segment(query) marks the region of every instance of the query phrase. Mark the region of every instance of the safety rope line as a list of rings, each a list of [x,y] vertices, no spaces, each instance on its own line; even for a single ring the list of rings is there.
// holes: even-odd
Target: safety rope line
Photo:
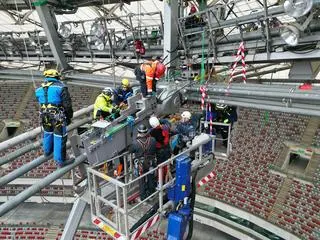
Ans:
[[[27,59],[28,63],[31,65],[32,65],[30,59],[30,57],[28,51],[26,42],[24,37],[23,36],[23,40],[25,51],[26,51]],[[33,84],[34,89],[36,89],[36,86],[34,78],[33,70],[31,69],[30,68],[30,72]],[[19,11],[18,5],[16,0],[15,0],[15,4],[16,10],[18,13]],[[23,30],[20,24],[19,25],[20,31],[23,32]],[[31,1],[29,0],[30,7],[31,6]],[[29,10],[33,11],[32,7],[29,8],[32,8]],[[19,14],[19,21],[21,20]]]
[[[245,54],[245,49],[244,42],[242,41],[239,46],[238,49],[235,62],[234,63],[232,66],[230,77],[228,84],[227,89],[229,89],[234,78],[235,73],[238,63],[240,60],[241,58],[242,68],[242,79],[244,84],[246,84],[246,71]]]
[[[200,84],[203,84],[205,80],[205,66],[204,51],[204,45],[205,37],[205,33],[203,30],[202,35],[202,51],[201,66]]]
[[[201,65],[200,82],[200,84],[203,86],[200,86],[201,100],[201,109],[203,112],[205,103],[205,99],[207,96],[207,91],[208,79],[204,85],[203,84],[205,80],[205,67],[204,50],[205,33],[203,30],[202,35],[202,50]]]

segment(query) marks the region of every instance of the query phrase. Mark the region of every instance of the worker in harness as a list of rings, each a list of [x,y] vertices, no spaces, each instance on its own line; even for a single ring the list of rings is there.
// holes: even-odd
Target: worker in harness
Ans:
[[[156,141],[148,132],[148,128],[144,124],[140,124],[137,129],[137,136],[130,149],[130,153],[131,152],[135,154],[134,163],[134,168],[135,176],[138,177],[151,170],[156,166]],[[140,196],[141,200],[146,198],[155,192],[156,186],[156,179],[154,174],[150,174],[139,180],[140,191]]]
[[[169,141],[170,135],[169,129],[167,125],[163,124],[160,124],[160,122],[158,118],[154,116],[149,119],[149,123],[152,128],[150,131],[150,135],[155,138],[156,142],[156,148],[157,164],[159,164],[165,161],[170,158],[171,154]]]
[[[55,69],[51,69],[44,71],[45,82],[40,87],[36,89],[35,94],[41,108],[40,115],[44,131],[43,138],[43,144],[44,154],[47,156],[53,152],[53,157],[58,167],[63,167],[66,163],[66,151],[67,133],[66,126],[70,124],[73,116],[72,101],[68,89],[60,80],[60,75]]]
[[[151,96],[156,94],[156,84],[159,79],[165,74],[166,69],[165,65],[158,60],[154,60],[156,61],[148,61],[142,64],[141,65],[140,67],[135,69],[135,71],[136,79],[140,82],[141,92],[144,98],[145,97]]]
[[[215,109],[216,109],[218,113],[217,117],[217,121],[220,122],[227,124],[231,124],[231,129],[232,127],[234,122],[237,121],[237,114],[236,109],[235,107],[231,107],[223,104],[216,104]],[[226,148],[228,143],[229,127],[227,126],[219,126],[221,127],[217,127],[217,132],[220,132],[223,139],[223,144]]]
[[[181,115],[181,119],[179,123],[177,124],[176,128],[173,132],[174,135],[175,133],[175,140],[170,141],[172,145],[174,144],[175,146],[171,146],[173,150],[174,155],[178,154],[181,150],[187,146],[187,143],[192,141],[196,134],[195,128],[191,120],[192,114],[188,111],[184,111]]]
[[[116,99],[116,103],[119,107],[121,109],[126,109],[127,107],[127,99],[132,96],[133,96],[133,91],[131,87],[130,82],[128,79],[122,79],[121,86],[115,90]]]
[[[116,106],[112,105],[115,100],[115,94],[113,89],[109,87],[105,87],[102,91],[100,95],[96,98],[94,105],[94,114],[93,112],[94,119],[105,119],[110,117],[116,118],[119,114],[119,110]],[[109,119],[112,120],[114,119]]]

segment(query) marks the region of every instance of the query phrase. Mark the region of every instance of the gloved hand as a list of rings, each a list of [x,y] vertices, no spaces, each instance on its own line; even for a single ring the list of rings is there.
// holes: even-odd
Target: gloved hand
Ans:
[[[116,113],[117,112],[117,108],[113,107],[115,108],[112,108],[112,112],[110,113]]]
[[[153,91],[151,95],[154,96],[156,96],[156,92]]]
[[[120,110],[123,110],[128,108],[128,105],[126,103],[122,102],[121,102],[119,106]]]

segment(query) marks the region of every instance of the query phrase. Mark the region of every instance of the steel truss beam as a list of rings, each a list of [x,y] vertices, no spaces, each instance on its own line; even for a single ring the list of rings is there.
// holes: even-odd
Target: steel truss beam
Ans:
[[[47,5],[43,5],[41,6],[37,6],[36,9],[46,34],[52,53],[58,65],[58,68],[65,70],[69,69],[70,67],[68,64],[63,51],[62,46],[55,27],[52,14],[51,15],[50,9]]]
[[[267,53],[247,54],[246,57],[246,63],[262,63],[273,62],[273,63],[307,59],[312,60],[320,60],[320,49],[316,49],[311,52],[302,54],[303,53],[296,53],[287,51],[281,52],[274,52],[270,53],[270,57],[268,59]],[[107,55],[103,57],[94,57],[93,59],[86,57],[91,55],[88,51],[73,57],[70,55],[66,54],[67,57],[70,57],[70,61],[77,63],[92,63],[92,61],[96,63],[112,64],[113,62],[111,57],[109,53],[104,53]],[[136,66],[137,62],[135,58],[134,53],[129,51],[115,52],[116,57],[124,56],[122,57],[128,56],[132,59],[125,60],[123,63],[125,66],[132,67]],[[214,64],[226,64],[233,63],[236,59],[232,56],[222,56],[216,58],[217,62]],[[52,56],[30,56],[30,62],[49,61],[55,61],[55,58]],[[0,61],[11,61],[22,62],[26,60],[22,57],[10,56],[0,56]],[[144,58],[147,59],[151,58],[154,56],[162,56],[163,52],[158,50],[145,54]],[[201,58],[198,58],[193,61],[200,64]],[[212,63],[211,55],[208,60],[208,63]],[[103,55],[96,51],[95,54]],[[121,65],[122,63],[120,62],[116,65]]]
[[[95,6],[99,6],[104,4],[105,1],[105,4],[114,4],[119,3],[119,0],[110,0],[106,1],[96,0],[68,0],[67,3],[75,7]],[[19,10],[25,10],[30,9],[30,4],[29,6],[28,0],[6,0],[6,7],[2,6],[0,6],[0,10],[16,10],[16,3]],[[130,2],[140,1],[142,0],[124,0],[121,2],[125,3],[130,4]],[[54,2],[55,1],[51,0],[50,1],[54,3]]]
[[[319,59],[318,49],[316,49],[314,45],[314,50],[307,53],[293,52],[286,51],[280,52],[271,52],[269,57],[264,53],[260,53],[258,52],[265,49],[265,40],[259,40],[261,37],[258,32],[251,32],[243,35],[246,40],[246,48],[248,51],[246,58],[246,63],[265,62],[279,62],[310,58],[313,59]],[[66,57],[75,62],[85,62],[83,63],[94,61],[98,63],[112,63],[111,58],[110,49],[107,45],[105,51],[89,50],[84,46],[83,46],[72,52],[66,50],[64,54]],[[234,35],[228,39],[229,41],[222,40],[216,43],[217,51],[217,64],[222,63],[222,64],[234,62],[234,57],[225,55],[233,53],[238,46],[240,39],[240,35]],[[303,45],[313,44],[320,40],[319,26],[312,26],[312,35],[301,37],[299,42]],[[131,60],[126,59],[122,62],[126,65],[136,63],[136,56],[134,51],[125,51],[120,47],[113,50],[116,57],[129,57]],[[46,57],[39,57],[39,53],[36,53],[35,49],[32,46],[32,50],[28,51],[28,55],[32,61],[46,60],[51,61],[53,56],[52,52],[46,49],[41,55]],[[279,36],[279,30],[275,30],[271,32],[272,37],[271,48],[281,48],[285,49],[286,44]],[[22,56],[10,56],[0,50],[0,60],[7,61],[24,61],[24,59],[27,55],[27,53],[24,49],[20,49]],[[154,56],[163,56],[163,46],[159,45],[156,45],[146,51],[144,58],[150,58]],[[194,55],[201,55],[203,49],[199,45],[199,41],[194,41],[190,47],[189,56]],[[19,46],[23,45],[23,39],[15,39]],[[200,56],[198,59],[193,59],[195,63],[201,62]],[[206,49],[209,43],[205,41],[204,46]],[[210,54],[209,56],[209,61],[212,61]],[[117,63],[121,66],[121,61]],[[46,39],[42,39],[43,42]]]
[[[106,17],[107,19],[108,17],[112,18],[112,20],[116,21],[120,24],[127,29],[132,30],[131,25],[122,19],[117,16],[113,11],[115,10],[113,9],[109,9],[103,6],[96,6],[92,7],[94,8],[101,11]]]
[[[31,10],[27,13],[25,14],[27,15],[21,15],[18,13],[14,11],[8,10],[9,13],[14,16],[18,18],[17,23],[18,24],[23,24],[24,21],[25,23],[25,21],[35,25],[39,27],[42,27],[42,24],[38,22],[27,17],[25,17],[29,14],[32,14],[33,10]],[[18,20],[21,19],[20,21]]]

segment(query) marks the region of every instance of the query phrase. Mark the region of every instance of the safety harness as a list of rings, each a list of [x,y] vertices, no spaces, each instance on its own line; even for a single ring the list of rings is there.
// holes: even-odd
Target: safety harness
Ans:
[[[149,168],[152,167],[153,167],[154,163],[155,157],[152,158],[152,155],[148,155],[147,153],[150,148],[151,142],[151,138],[149,135],[146,139],[146,141],[142,141],[141,139],[137,138],[137,142],[141,147],[143,151],[143,158],[139,158],[134,160],[135,174],[136,176],[140,176],[143,175],[144,171],[144,162],[147,161],[148,161]]]
[[[65,118],[65,115],[63,109],[61,105],[49,104],[48,101],[48,88],[54,83],[52,82],[46,82],[41,85],[44,91],[44,95],[45,101],[42,105],[41,103],[41,110],[40,114],[43,120],[43,124],[47,126],[52,126],[52,121],[56,121],[56,125],[61,125],[63,122]]]

